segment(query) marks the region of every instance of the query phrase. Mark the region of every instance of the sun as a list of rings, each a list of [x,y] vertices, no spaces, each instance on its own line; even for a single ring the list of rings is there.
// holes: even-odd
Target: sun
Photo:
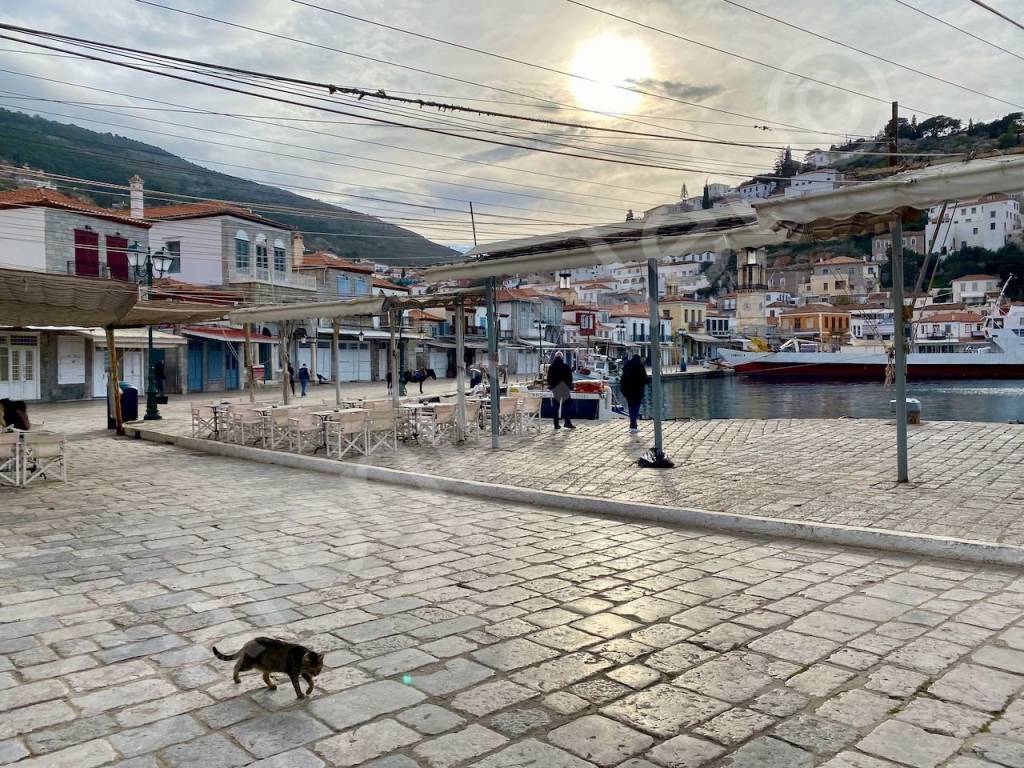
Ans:
[[[571,79],[571,88],[577,104],[589,110],[614,113],[633,113],[643,100],[643,95],[617,87],[650,77],[653,70],[650,55],[646,47],[636,40],[613,34],[606,34],[578,43],[568,70],[579,77]]]

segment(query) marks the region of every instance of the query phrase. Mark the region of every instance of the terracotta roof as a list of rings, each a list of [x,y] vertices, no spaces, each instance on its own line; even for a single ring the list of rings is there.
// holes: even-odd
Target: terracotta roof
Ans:
[[[143,220],[131,217],[129,214],[88,203],[47,188],[29,188],[0,192],[0,208],[7,208],[27,206],[36,206],[67,210],[109,220],[126,223],[138,227],[149,228],[151,224]]]
[[[373,275],[374,270],[372,265],[352,262],[325,251],[319,251],[303,254],[299,269],[314,268],[327,268]]]
[[[954,311],[950,312],[939,312],[917,321],[921,324],[947,322],[955,322],[978,323],[983,321],[984,317],[978,313],[966,311]]]
[[[581,305],[576,305],[568,304],[563,307],[563,312],[575,311],[580,312],[580,311],[587,312],[597,312],[598,308],[593,306]]]
[[[440,314],[440,316],[426,310],[418,309],[413,309],[409,311],[408,316],[411,320],[415,320],[433,322],[446,322],[446,316]]]
[[[649,318],[649,305],[645,304],[626,304],[620,306],[616,309],[612,309],[609,313],[609,317],[636,317]]]
[[[375,277],[373,279],[373,287],[402,291],[408,293],[410,292],[410,287],[397,284],[383,278]]]
[[[284,230],[292,230],[289,225],[283,224],[257,214],[248,209],[223,203],[211,202],[197,202],[164,206],[150,207],[145,209],[144,213],[147,219],[175,220],[226,215],[238,217]]]
[[[193,302],[223,305],[233,305],[242,303],[246,300],[242,293],[215,287],[198,285],[181,281],[167,277],[154,279],[153,292],[154,298],[180,299]]]
[[[988,281],[993,280],[998,281],[1000,277],[996,276],[983,274],[969,274],[953,279],[952,282],[969,281]]]
[[[862,260],[853,258],[846,256],[837,256],[830,259],[818,261],[814,266],[821,265],[850,264],[861,264],[866,263]]]

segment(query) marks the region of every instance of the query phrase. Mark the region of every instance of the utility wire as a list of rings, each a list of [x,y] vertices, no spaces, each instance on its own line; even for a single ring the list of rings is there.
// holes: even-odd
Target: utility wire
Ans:
[[[893,1],[906,8],[924,16],[936,22],[963,34],[975,40],[1016,58],[1024,62],[1024,56],[1001,46],[987,39],[940,18],[903,0],[893,0]]]
[[[986,10],[1000,18],[1008,22],[1018,28],[1024,31],[1024,25],[987,4],[981,0],[970,0],[968,1]]]
[[[742,4],[734,0],[721,0],[727,4],[822,40],[900,68],[913,73],[959,89],[1006,105],[1024,109],[1024,105],[992,95],[962,84],[957,83],[885,57],[795,24]]]

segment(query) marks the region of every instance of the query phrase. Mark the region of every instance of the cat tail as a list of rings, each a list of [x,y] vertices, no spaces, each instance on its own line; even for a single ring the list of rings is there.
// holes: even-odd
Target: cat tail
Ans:
[[[233,654],[225,654],[221,652],[214,646],[212,650],[216,658],[223,661],[228,661],[236,659],[241,653],[241,649]]]

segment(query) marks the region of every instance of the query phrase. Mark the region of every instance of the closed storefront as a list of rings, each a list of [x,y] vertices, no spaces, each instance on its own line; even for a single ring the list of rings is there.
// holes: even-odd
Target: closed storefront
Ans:
[[[17,333],[0,331],[0,397],[16,400],[38,400],[40,395],[39,335],[34,333]]]

